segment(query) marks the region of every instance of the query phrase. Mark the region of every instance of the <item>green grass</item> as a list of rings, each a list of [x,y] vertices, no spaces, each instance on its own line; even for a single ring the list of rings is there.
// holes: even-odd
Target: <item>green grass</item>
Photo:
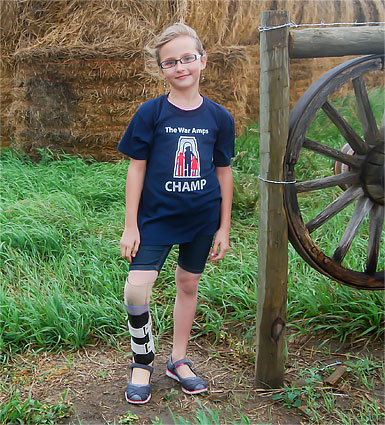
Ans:
[[[45,404],[33,399],[30,394],[25,400],[18,391],[14,392],[11,389],[8,402],[0,406],[0,424],[40,425],[44,424],[49,425],[53,425],[58,423],[58,421],[69,416],[70,414],[70,407],[66,400],[66,391],[62,396],[61,400],[52,405]],[[6,392],[9,388],[2,384],[1,383],[0,389]]]
[[[0,276],[0,361],[5,364],[10,355],[32,348],[36,350],[78,348],[99,340],[118,346],[120,341],[127,338],[125,311],[123,307],[123,289],[129,264],[120,256],[119,243],[124,221],[124,191],[128,162],[111,163],[97,162],[42,151],[42,161],[34,162],[17,152],[4,149],[1,158],[2,189],[1,193]],[[232,248],[220,264],[208,264],[200,286],[200,298],[192,335],[211,335],[213,340],[226,339],[234,350],[240,349],[252,362],[257,302],[256,292],[258,269],[258,230],[259,146],[257,125],[251,125],[236,141],[236,155],[233,162],[235,183],[231,242]],[[343,341],[363,339],[374,340],[382,338],[384,330],[384,300],[382,292],[357,290],[331,281],[308,266],[290,245],[289,249],[288,326],[293,334],[320,334]],[[157,335],[171,332],[174,291],[173,279],[177,254],[174,248],[154,288],[152,313]],[[298,180],[305,180],[330,167],[323,159],[305,152],[298,169]],[[342,214],[336,216],[330,224],[328,236],[319,241],[326,252],[335,248],[340,236],[338,231],[345,228],[346,217]],[[316,140],[329,140],[341,144],[334,130],[327,127],[321,113],[308,132]],[[304,198],[301,208],[312,218],[331,196],[324,191]],[[353,269],[362,263],[364,244],[351,249],[348,260]],[[349,116],[352,104],[340,102],[339,107]],[[381,104],[381,91],[372,94],[375,104]],[[203,414],[217,421],[216,413],[206,410]],[[352,365],[352,372],[359,374],[363,366]],[[385,263],[383,251],[379,263]],[[31,409],[30,399],[24,409]],[[341,418],[341,423],[349,423],[346,418]],[[365,223],[361,232],[365,234]]]
[[[2,175],[5,186],[2,193],[0,266],[2,271],[0,294],[1,305],[0,348],[4,356],[11,348],[14,353],[30,346],[48,348],[82,347],[96,337],[112,342],[125,334],[125,316],[122,304],[122,292],[128,265],[120,256],[119,241],[124,219],[124,190],[127,162],[115,164],[90,162],[64,155],[57,162],[46,151],[41,162],[35,163],[15,152],[5,150],[2,156]],[[235,204],[234,215],[238,217],[234,224],[232,239],[234,249],[221,265],[209,265],[203,280],[198,316],[202,320],[194,332],[214,333],[218,338],[223,324],[245,317],[252,322],[256,304],[255,291],[256,253],[241,252],[256,244],[256,188],[253,177],[243,174],[238,189],[239,202]],[[172,299],[175,293],[172,281],[176,258],[174,250],[155,288],[154,320],[160,332],[166,332],[171,326]],[[240,275],[232,266],[240,261],[244,266]]]
[[[223,409],[211,409],[206,406],[202,406],[201,402],[198,402],[199,408],[196,409],[192,418],[187,420],[180,415],[175,415],[171,412],[172,417],[175,425],[229,425],[251,425],[250,419],[247,417],[234,411],[235,410],[232,406],[228,405]],[[238,420],[234,419],[236,416],[240,416],[240,423]],[[158,425],[162,425],[160,422]],[[157,423],[153,422],[154,425]]]
[[[99,163],[62,154],[60,158],[48,152],[42,152],[42,161],[34,162],[12,150],[4,150],[1,161],[3,186],[1,204],[0,266],[1,272],[0,297],[0,349],[4,359],[9,352],[23,351],[30,346],[38,348],[59,348],[82,347],[96,338],[115,344],[126,334],[125,315],[122,303],[124,281],[128,268],[127,262],[120,257],[119,242],[124,220],[124,191],[127,161],[116,163]],[[227,333],[237,331],[252,345],[254,329],[258,259],[258,127],[251,126],[236,140],[236,154],[233,164],[235,180],[234,210],[231,237],[232,249],[220,264],[208,264],[200,289],[200,298],[194,330],[194,335],[211,334],[217,339]],[[332,331],[334,336],[344,340],[349,337],[380,337],[383,331],[384,300],[381,292],[365,292],[334,283],[309,267],[290,246],[289,253],[288,324],[300,333]],[[177,253],[174,249],[154,289],[154,320],[158,333],[168,332],[172,324],[172,309],[174,293],[173,276]],[[328,137],[321,116],[310,129],[312,136],[318,140]],[[312,194],[312,201],[306,206],[308,214],[314,214],[325,195],[323,191]],[[332,225],[327,249],[335,248],[338,239]],[[362,262],[361,251],[352,250],[350,261],[355,265]],[[320,168],[312,154],[311,163],[305,166],[307,174]],[[343,227],[344,217],[335,217],[337,229]]]

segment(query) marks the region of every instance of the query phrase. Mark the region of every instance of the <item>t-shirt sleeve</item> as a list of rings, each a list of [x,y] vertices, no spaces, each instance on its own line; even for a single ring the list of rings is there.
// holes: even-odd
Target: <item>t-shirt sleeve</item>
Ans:
[[[226,111],[226,113],[222,121],[221,126],[218,132],[217,140],[215,144],[213,158],[214,165],[220,167],[224,167],[230,165],[231,159],[234,155],[235,128],[234,120],[231,114]]]
[[[145,120],[140,109],[139,109],[132,119],[119,144],[117,149],[122,153],[132,158],[140,160],[147,160],[149,157],[151,147],[153,139],[153,127],[151,123],[151,119]]]

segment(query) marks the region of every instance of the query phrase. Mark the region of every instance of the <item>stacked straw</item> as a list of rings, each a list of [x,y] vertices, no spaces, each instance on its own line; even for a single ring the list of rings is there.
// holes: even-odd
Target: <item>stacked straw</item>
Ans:
[[[226,107],[235,117],[237,133],[250,121],[258,121],[259,87],[259,33],[260,17],[263,10],[276,9],[289,9],[291,18],[295,23],[343,22],[385,20],[382,0],[321,1],[315,0],[290,1],[286,0],[150,0],[141,1],[127,0],[64,0],[59,1],[39,0],[18,0],[1,2],[2,28],[0,41],[2,50],[0,87],[2,92],[2,144],[9,145],[12,136],[13,145],[28,153],[34,153],[36,148],[47,147],[102,160],[120,159],[116,146],[131,118],[142,102],[165,93],[163,81],[146,72],[144,46],[158,33],[173,22],[184,21],[197,31],[208,53],[208,65],[205,71],[205,81],[201,87],[203,94]],[[291,99],[293,104],[315,79],[346,58],[296,60],[291,61]]]

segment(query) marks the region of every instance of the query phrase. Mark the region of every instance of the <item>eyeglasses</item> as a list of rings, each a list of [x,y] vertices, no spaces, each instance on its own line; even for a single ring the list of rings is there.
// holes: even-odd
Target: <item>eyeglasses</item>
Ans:
[[[160,63],[160,68],[163,69],[168,69],[176,66],[178,61],[182,64],[188,64],[194,62],[202,57],[202,55],[198,54],[190,54],[178,59],[167,60]]]

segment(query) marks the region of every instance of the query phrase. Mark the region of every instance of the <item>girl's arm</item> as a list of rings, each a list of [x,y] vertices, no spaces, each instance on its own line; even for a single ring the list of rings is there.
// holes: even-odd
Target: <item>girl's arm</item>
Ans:
[[[127,174],[126,187],[126,203],[125,226],[120,242],[121,254],[125,258],[131,263],[133,257],[135,257],[139,247],[140,241],[140,236],[137,223],[137,218],[138,208],[143,187],[144,178],[146,170],[146,160],[136,160],[131,158]]]
[[[216,167],[216,174],[220,184],[222,200],[221,209],[220,226],[216,234],[214,241],[212,252],[210,257],[210,261],[223,259],[229,248],[229,232],[230,228],[233,190],[233,179],[231,165],[226,167]]]

